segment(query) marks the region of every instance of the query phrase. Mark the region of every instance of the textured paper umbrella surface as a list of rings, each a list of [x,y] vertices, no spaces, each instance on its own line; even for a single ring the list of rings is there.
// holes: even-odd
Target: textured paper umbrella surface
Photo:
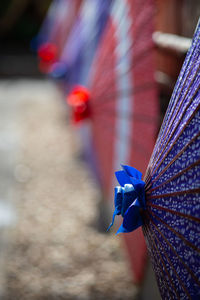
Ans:
[[[200,188],[200,103],[200,26],[198,26],[193,39],[192,45],[187,55],[171,98],[168,109],[145,176],[146,186],[146,204],[147,208],[144,214],[144,220],[145,224],[143,227],[144,233],[156,275],[159,288],[163,299],[200,299],[200,241],[199,237],[200,229],[200,200],[199,196]]]

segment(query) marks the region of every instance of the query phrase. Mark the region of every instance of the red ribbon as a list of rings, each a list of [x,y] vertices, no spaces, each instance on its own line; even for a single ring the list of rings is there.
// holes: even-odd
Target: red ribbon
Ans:
[[[83,86],[76,86],[70,93],[67,98],[67,102],[68,104],[72,109],[73,119],[74,123],[77,123],[81,121],[90,117],[91,113],[89,103],[90,97],[90,93],[87,88],[86,88]]]

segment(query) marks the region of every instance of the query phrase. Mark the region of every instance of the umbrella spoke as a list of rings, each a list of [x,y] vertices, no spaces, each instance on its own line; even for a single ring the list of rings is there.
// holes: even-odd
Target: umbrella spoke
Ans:
[[[172,128],[173,125],[175,120],[177,117],[180,110],[185,102],[186,96],[188,97],[187,92],[190,92],[191,90],[191,84],[193,83],[190,83],[190,85],[178,107],[177,111],[176,112],[168,125],[165,129],[166,129],[166,133],[162,132],[162,137],[157,145],[157,151],[156,151],[154,156],[155,156],[154,166],[156,166],[156,169],[152,171],[154,172],[157,170],[161,163],[163,159],[161,161],[157,166],[157,162],[159,162],[159,158],[163,158],[163,154],[168,144],[168,142],[171,138],[180,124],[180,123],[182,120],[184,113],[185,115],[187,111],[195,97],[199,91],[199,85],[195,88],[192,96],[188,98],[190,99],[189,100],[182,113],[182,115],[180,115],[178,120],[179,120],[174,128]],[[199,66],[195,74],[193,75],[196,81],[200,84],[199,74],[200,66]],[[189,119],[187,123],[191,122],[190,121],[190,119]],[[160,151],[160,149],[162,146],[162,151]],[[170,130],[172,129],[172,131],[170,134]],[[183,95],[181,94],[181,92],[179,96]],[[198,105],[197,110],[199,107]]]
[[[186,218],[190,220],[195,222],[200,223],[200,218],[199,218],[186,214],[176,211],[173,210],[168,208],[157,205],[152,203],[148,203],[147,206],[150,207],[157,208],[155,209],[162,210],[168,212],[169,212],[176,215],[180,217]],[[159,196],[162,197],[162,195]]]
[[[149,216],[147,212],[145,218],[148,218],[149,222],[151,222],[151,226],[152,224],[154,228],[154,230],[156,230],[163,240],[170,248],[173,253],[173,254],[175,258],[177,257],[181,263],[191,276],[196,283],[196,284],[200,286],[200,281],[198,277],[196,276],[195,275],[189,267],[183,260],[175,249],[170,243],[166,237],[161,231],[158,227],[150,216]]]
[[[177,101],[173,101],[177,98],[177,100],[180,94],[186,84],[186,80],[191,71],[194,67],[195,65],[199,66],[196,64],[197,58],[195,60],[194,58],[199,56],[198,43],[199,43],[200,35],[200,28],[198,28],[194,36],[192,46],[186,57],[181,71],[173,92],[171,100],[169,104],[167,112],[163,121],[163,125],[162,125],[158,139],[158,142],[160,142],[160,139],[164,132],[167,126],[171,116],[174,112],[175,108],[176,110]]]
[[[191,298],[187,289],[183,283],[180,277],[176,271],[176,270],[173,265],[170,259],[167,254],[167,253],[163,247],[162,243],[160,241],[157,236],[158,235],[154,235],[155,239],[156,239],[155,244],[160,246],[159,247],[159,249],[162,251],[158,251],[163,254],[163,258],[164,256],[166,260],[165,266],[166,264],[170,266],[171,270],[173,271],[172,274],[176,274],[175,275],[178,281],[178,283],[174,282],[174,284],[178,287],[179,287],[179,283],[180,284],[185,293],[188,297],[188,299],[192,299]],[[172,276],[170,276],[171,278],[171,282],[173,282],[173,280]],[[179,296],[180,298],[180,295]]]
[[[112,109],[108,110],[108,108],[105,112],[101,113],[97,112],[99,113],[94,112],[93,114],[94,114],[96,119],[99,118],[103,118],[107,119],[108,118],[112,119],[113,117],[118,118],[124,118],[128,120],[126,121],[132,122],[136,122],[149,123],[153,123],[158,122],[159,118],[149,116],[149,115],[138,114],[133,112],[128,111],[125,113],[121,114],[121,113],[116,111]]]
[[[198,45],[200,37],[200,28],[197,28],[197,30],[194,36],[194,37],[190,51],[188,51],[187,55],[180,73],[179,78],[182,80],[177,80],[177,82],[175,86],[171,101],[170,101],[166,115],[163,121],[163,125],[161,129],[160,136],[163,134],[163,131],[168,123],[169,118],[170,116],[170,112],[174,112],[175,107],[177,103],[177,101],[174,101],[178,96],[181,92],[186,82],[186,78],[188,77],[188,73],[190,73],[190,71],[194,66],[196,64],[196,60],[192,58],[199,55]]]
[[[199,150],[200,142],[200,50],[200,23],[198,23],[197,29],[191,47],[188,52],[173,93],[152,155],[145,175],[146,209],[143,213],[144,226],[144,233],[149,243],[149,250],[154,256],[156,245],[161,253],[165,264],[176,288],[179,293],[179,298],[195,299],[199,296],[200,286],[199,271],[200,251],[199,232],[200,218],[199,213],[200,205],[199,201],[200,187],[199,167],[200,163],[200,154]],[[153,259],[156,267],[162,263],[155,256]],[[160,288],[164,299],[166,299],[165,291],[160,283]],[[156,270],[157,276],[157,280],[163,274]],[[151,245],[153,235],[155,245]]]
[[[160,276],[156,279],[159,281],[160,285],[165,284],[163,285],[167,285],[167,287],[165,287],[165,293],[169,292],[171,296],[169,299],[174,299],[174,297],[176,294],[176,299],[180,299],[180,298],[172,280],[172,279],[168,271],[168,269],[157,246],[154,238],[152,237],[156,236],[152,234],[152,232],[145,227],[144,229],[145,233],[148,237],[148,242],[151,243],[151,250],[154,257],[154,261],[159,262],[157,261],[161,262],[155,266],[155,267],[160,270],[156,270],[156,273],[161,275],[162,273],[162,276]],[[164,292],[162,288],[161,291],[162,294]],[[168,280],[165,279],[169,278],[168,279]],[[161,283],[160,281],[161,279]],[[169,284],[168,282],[169,280]]]
[[[177,142],[178,139],[184,131],[192,119],[199,109],[200,107],[200,102],[199,104],[196,109],[195,109],[187,122],[177,136],[171,145],[168,150],[165,154],[160,162],[155,169],[151,171],[151,177],[148,177],[146,180],[146,185],[148,189],[151,184],[152,186],[152,182],[156,180],[163,175],[163,174],[167,169],[168,167],[172,165],[172,164],[187,148],[189,146],[200,136],[200,132],[197,133],[183,148],[174,158],[163,170],[164,171],[160,172],[150,183],[150,178],[152,178],[152,177],[158,169],[161,164],[166,158],[169,153]]]
[[[159,217],[151,210],[149,213],[153,216],[160,222],[158,223],[162,223],[168,230],[172,232],[185,243],[185,245],[191,248],[197,252],[198,253],[200,253],[200,249],[193,244],[189,241],[185,239],[185,238],[182,234],[178,232],[172,227],[168,224],[162,219]]]
[[[151,186],[152,186],[154,182],[158,181],[159,178],[167,171],[170,166],[172,166],[173,163],[178,160],[181,156],[188,148],[190,146],[197,140],[200,135],[200,132],[197,132],[199,133],[195,135],[183,148],[175,157],[171,160],[159,174],[153,179],[152,180],[151,182],[146,184],[147,189]],[[153,174],[152,175],[153,177]]]
[[[137,140],[130,135],[125,135],[122,137],[118,135],[120,134],[113,134],[113,138],[116,140],[119,140],[122,144],[123,142],[123,140],[127,140],[128,139],[131,148],[134,147],[134,150],[141,154],[142,155],[150,155],[150,152],[141,144],[139,144]],[[107,129],[103,132],[107,132],[107,135],[108,133],[110,138],[110,132],[113,131],[109,125],[110,125],[108,121],[106,122],[99,122],[98,125],[99,126],[102,128],[106,128]]]
[[[149,187],[145,189],[147,194],[149,194],[158,189],[164,185],[168,184],[169,183],[174,181],[174,180],[182,175],[191,169],[199,165],[200,163],[200,159],[196,161],[190,165],[186,168],[176,174],[169,179],[163,182],[157,186],[154,186],[152,189],[149,185]]]
[[[124,72],[120,72],[118,79],[120,79],[124,77],[126,75],[133,72],[134,68],[139,67],[140,64],[143,63],[143,59],[148,56],[149,51],[151,51],[153,50],[155,46],[151,44],[142,51],[138,53],[139,54],[134,57],[134,63],[130,64],[128,70],[127,68]],[[99,91],[101,93],[97,95],[99,99],[102,98],[103,93],[107,93],[109,88],[109,86],[113,84],[112,80],[114,79],[112,78],[110,78],[110,79],[106,81],[106,87],[105,84],[105,79],[101,81],[100,82],[100,78],[95,86],[95,90],[93,92],[96,96],[97,91]],[[99,70],[100,75],[101,73],[102,78],[104,78],[109,74],[110,76],[110,70],[109,68],[105,70],[105,67],[103,70]],[[110,59],[109,58],[107,62],[105,61],[102,63],[106,64],[110,62]]]
[[[127,89],[123,91],[117,90],[119,91],[115,91],[112,93],[104,92],[105,94],[95,97],[95,101],[97,99],[99,99],[98,104],[94,102],[94,104],[92,101],[91,105],[94,106],[95,112],[98,108],[102,108],[102,105],[108,104],[114,101],[116,101],[117,98],[122,97],[126,97],[133,96],[136,94],[140,93],[144,93],[144,91],[148,91],[152,89],[155,89],[156,85],[157,84],[153,81],[151,82],[146,82],[136,87],[129,90]],[[104,106],[103,109],[105,109]]]

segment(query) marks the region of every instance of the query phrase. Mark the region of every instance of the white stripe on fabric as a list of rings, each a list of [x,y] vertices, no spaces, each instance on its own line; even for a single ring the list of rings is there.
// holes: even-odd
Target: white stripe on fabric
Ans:
[[[116,116],[120,115],[123,116],[116,119],[115,137],[115,147],[114,162],[113,166],[115,171],[119,168],[121,163],[127,163],[128,158],[129,154],[130,144],[130,132],[131,130],[130,125],[131,123],[128,117],[132,108],[131,102],[131,98],[128,94],[127,91],[131,90],[132,84],[132,79],[129,72],[125,73],[130,67],[130,55],[129,50],[132,44],[131,37],[129,36],[130,32],[131,22],[129,15],[128,4],[127,6],[126,1],[116,0],[112,8],[111,14],[115,24],[116,28],[116,34],[115,34],[118,44],[115,51],[116,56],[117,60],[116,71],[117,89],[119,92],[116,101]]]
[[[86,0],[84,3],[83,7],[82,16],[82,29],[81,27],[84,44],[83,47],[86,47],[85,48],[83,52],[83,62],[82,69],[79,81],[79,83],[87,86],[88,84],[88,76],[89,70],[91,66],[93,56],[95,49],[95,37],[97,33],[97,17],[98,13],[97,8],[98,10],[97,0]]]

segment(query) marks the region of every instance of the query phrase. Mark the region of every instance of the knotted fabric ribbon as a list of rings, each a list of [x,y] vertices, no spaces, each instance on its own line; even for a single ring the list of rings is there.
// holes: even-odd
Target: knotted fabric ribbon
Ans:
[[[56,62],[58,55],[58,51],[57,46],[53,43],[44,43],[40,45],[37,51],[39,60],[39,70],[42,72],[47,74],[50,71],[52,64]]]
[[[78,85],[74,87],[67,97],[67,99],[66,99],[68,104],[72,109],[73,119],[74,123],[78,123],[83,120],[90,118],[91,112],[89,104],[90,100],[90,93],[89,91],[86,87]]]
[[[145,182],[141,180],[143,174],[136,169],[130,166],[122,165],[123,170],[115,172],[116,177],[118,181],[121,186],[116,186],[115,189],[114,201],[115,209],[113,215],[112,221],[108,229],[109,230],[111,226],[113,226],[116,215],[122,215],[123,219],[123,222],[116,234],[123,232],[130,232],[140,227],[143,223],[141,212],[146,208],[145,199],[145,192],[144,188],[145,186]]]

